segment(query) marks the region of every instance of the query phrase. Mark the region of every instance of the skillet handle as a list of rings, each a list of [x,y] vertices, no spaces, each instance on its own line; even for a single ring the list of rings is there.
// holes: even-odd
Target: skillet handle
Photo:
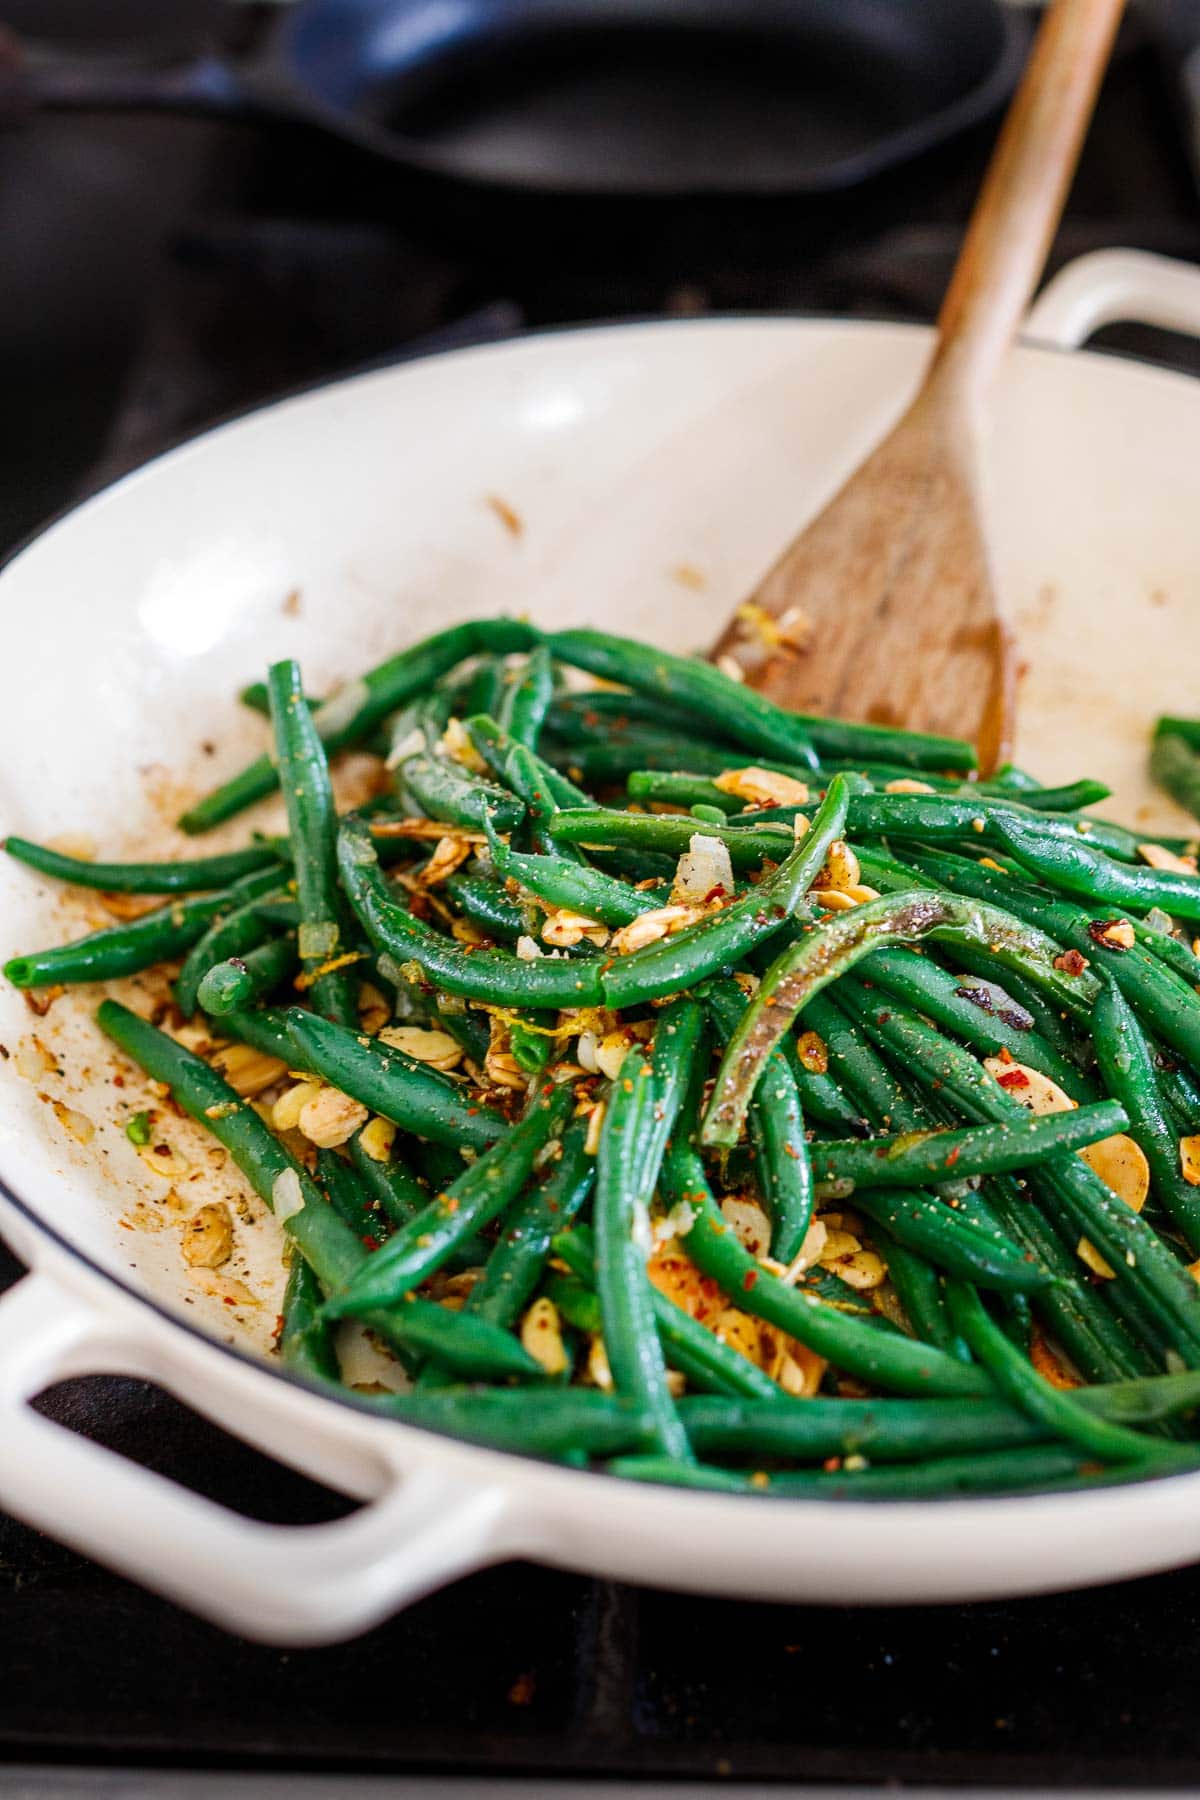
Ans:
[[[262,1371],[188,1335],[143,1322],[133,1307],[102,1308],[47,1274],[33,1272],[0,1299],[0,1507],[227,1629],[266,1643],[305,1645],[334,1642],[357,1634],[434,1588],[516,1549],[504,1540],[504,1492],[485,1481],[456,1480],[427,1466],[402,1473],[367,1421],[332,1403],[322,1403],[323,1422],[314,1419],[314,1395],[281,1380],[275,1405],[262,1406]],[[372,1496],[360,1510],[337,1522],[301,1527],[263,1524],[225,1509],[36,1413],[28,1402],[55,1381],[98,1372],[131,1374],[155,1381],[248,1440],[310,1473],[343,1469],[337,1486]]]
[[[1116,249],[1089,253],[1068,264],[1048,283],[1028,314],[1021,341],[1064,349],[1077,348],[1101,327],[1113,323],[1139,323],[1200,337],[1200,270],[1194,265],[1146,252]]]

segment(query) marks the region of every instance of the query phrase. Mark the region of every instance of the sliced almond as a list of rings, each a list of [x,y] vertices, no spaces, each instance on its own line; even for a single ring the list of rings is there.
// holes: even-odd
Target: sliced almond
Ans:
[[[714,778],[714,784],[720,791],[753,804],[776,806],[803,806],[808,803],[810,791],[806,783],[782,773],[752,765],[723,771]]]
[[[320,1093],[322,1084],[318,1081],[301,1080],[284,1092],[275,1102],[271,1110],[270,1124],[278,1131],[297,1130],[301,1111],[305,1105]]]
[[[763,1358],[762,1330],[756,1318],[733,1307],[725,1307],[718,1315],[714,1324],[714,1334],[719,1340],[751,1361],[761,1366]]]
[[[278,1082],[287,1072],[287,1064],[280,1059],[263,1053],[248,1045],[238,1043],[223,1047],[213,1058],[213,1063],[236,1093],[245,1098],[253,1098]]]
[[[472,772],[481,775],[487,775],[487,764],[475,748],[461,720],[456,717],[451,717],[440,739],[441,748],[447,756]]]
[[[584,1147],[585,1153],[591,1156],[597,1155],[604,1121],[607,1109],[606,1102],[600,1101],[591,1105],[588,1115],[588,1123]]]
[[[566,908],[556,908],[547,915],[541,934],[543,941],[556,947],[567,948],[573,947],[585,939],[597,947],[603,947],[608,941],[609,931],[601,922]]]
[[[543,1369],[548,1376],[555,1377],[567,1371],[568,1363],[558,1310],[548,1297],[542,1296],[535,1300],[524,1315],[520,1330],[520,1340],[524,1349]]]
[[[1192,1185],[1200,1185],[1200,1135],[1192,1135],[1179,1139],[1179,1151],[1181,1172],[1185,1181]]]
[[[57,1100],[51,1101],[55,1115],[63,1129],[78,1142],[85,1145],[90,1142],[94,1135],[95,1128],[92,1121],[84,1113]]]
[[[426,1065],[447,1073],[457,1068],[464,1056],[464,1050],[450,1034],[440,1029],[409,1026],[388,1026],[379,1032],[379,1041]]]
[[[322,1148],[334,1148],[343,1144],[369,1120],[368,1107],[334,1087],[323,1086],[317,1095],[306,1101],[299,1114],[298,1129],[311,1142]]]
[[[801,1033],[797,1040],[797,1048],[802,1065],[811,1073],[822,1074],[827,1072],[829,1064],[828,1048],[823,1040],[816,1031],[808,1030]]]
[[[605,1346],[601,1337],[597,1336],[591,1340],[587,1361],[587,1375],[592,1385],[602,1391],[612,1391],[614,1384]]]
[[[1137,846],[1139,854],[1148,865],[1156,869],[1165,870],[1191,875],[1197,872],[1196,859],[1183,857],[1161,845],[1154,843],[1142,843]]]
[[[191,1267],[216,1268],[228,1261],[233,1250],[233,1225],[230,1210],[224,1202],[213,1202],[203,1206],[184,1224],[181,1244],[183,1259]]]
[[[614,953],[624,955],[653,943],[673,932],[696,922],[704,916],[703,909],[688,905],[670,905],[642,915],[613,934],[610,946]]]
[[[364,981],[360,984],[357,1005],[358,1018],[362,1030],[368,1035],[376,1035],[388,1022],[391,1016],[391,1007],[381,992],[372,983]]]
[[[397,1129],[393,1122],[380,1116],[374,1116],[360,1132],[357,1140],[363,1151],[371,1160],[385,1163],[389,1160]]]
[[[887,1276],[887,1268],[882,1259],[873,1251],[860,1249],[849,1256],[836,1260],[836,1272],[843,1281],[858,1291],[869,1291],[879,1287]]]
[[[764,1209],[756,1201],[738,1196],[728,1196],[721,1200],[721,1212],[743,1249],[754,1257],[766,1254],[770,1246],[771,1222]]]
[[[1118,1133],[1076,1152],[1121,1199],[1135,1211],[1140,1211],[1148,1194],[1150,1177],[1149,1167],[1143,1152],[1128,1134]],[[1040,1071],[1021,1063],[991,1056],[983,1064],[1010,1095],[1036,1116],[1074,1110],[1077,1104],[1061,1087]]]
[[[431,858],[419,872],[417,879],[422,887],[428,888],[438,885],[461,866],[471,854],[471,845],[459,837],[444,835],[438,839]]]
[[[852,909],[860,903],[848,892],[833,888],[812,888],[809,896],[824,912],[838,912]]]
[[[819,880],[821,887],[846,891],[857,886],[861,883],[861,869],[857,856],[844,840],[836,839],[830,844]]]
[[[931,785],[915,778],[901,777],[888,781],[885,785],[885,792],[893,794],[931,794],[936,791]]]

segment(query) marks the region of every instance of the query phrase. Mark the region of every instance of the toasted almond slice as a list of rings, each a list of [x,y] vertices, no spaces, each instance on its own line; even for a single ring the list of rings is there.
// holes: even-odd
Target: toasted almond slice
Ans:
[[[228,1261],[233,1250],[233,1225],[230,1210],[224,1202],[212,1202],[201,1207],[184,1225],[181,1246],[183,1258],[190,1267],[216,1268]]]
[[[1139,854],[1148,865],[1156,869],[1172,871],[1185,874],[1195,874],[1197,870],[1196,859],[1179,856],[1164,846],[1154,843],[1142,843],[1137,846]]]
[[[725,770],[714,778],[714,785],[721,791],[751,803],[783,806],[792,805],[803,806],[808,803],[810,791],[806,783],[784,774],[755,765]]]
[[[800,1034],[797,1040],[797,1048],[801,1062],[805,1069],[814,1074],[822,1074],[827,1072],[829,1065],[828,1047],[816,1031],[806,1030]]]
[[[771,1222],[764,1209],[755,1201],[739,1196],[727,1196],[721,1200],[721,1212],[726,1222],[732,1229],[743,1249],[755,1257],[766,1254],[770,1246]]]
[[[591,1341],[587,1360],[586,1371],[589,1381],[599,1390],[608,1392],[612,1391],[614,1384],[603,1339],[596,1335]]]
[[[733,681],[741,682],[745,681],[745,672],[740,662],[732,654],[726,653],[718,657],[715,665],[720,672]]]
[[[1119,1198],[1137,1213],[1142,1210],[1149,1191],[1150,1173],[1148,1162],[1139,1145],[1127,1134],[1119,1133],[1081,1149],[1078,1154]]]
[[[936,791],[931,785],[915,778],[901,777],[888,781],[885,785],[885,792],[892,794],[931,794]]]
[[[861,868],[857,857],[845,840],[837,839],[830,844],[819,880],[820,887],[846,891],[857,887],[861,881]]]
[[[606,1034],[595,1047],[595,1060],[598,1071],[613,1081],[617,1078],[626,1057],[634,1046],[635,1041],[627,1030],[623,1028]]]
[[[1192,1185],[1200,1185],[1200,1135],[1182,1137],[1179,1141],[1179,1151],[1181,1172],[1185,1181]]]
[[[297,1130],[301,1111],[304,1106],[319,1094],[322,1085],[319,1081],[303,1079],[287,1090],[277,1099],[272,1109],[270,1122],[277,1131]]]
[[[439,742],[446,755],[475,774],[483,775],[487,774],[487,765],[474,746],[461,720],[457,717],[451,717]]]
[[[88,1116],[80,1111],[54,1098],[51,1103],[55,1115],[63,1129],[78,1142],[86,1145],[93,1138],[95,1130],[94,1124]]]
[[[849,893],[833,888],[814,888],[810,892],[809,896],[824,912],[838,912],[852,909],[859,903]]]
[[[1096,1274],[1106,1280],[1115,1279],[1115,1272],[1090,1241],[1085,1237],[1080,1237],[1076,1248],[1077,1256]]]
[[[591,1105],[588,1115],[588,1123],[584,1147],[586,1155],[595,1156],[598,1152],[602,1129],[607,1109],[606,1102],[600,1101]]]
[[[548,1376],[554,1377],[566,1372],[568,1360],[564,1344],[559,1313],[553,1302],[547,1296],[541,1296],[528,1308],[521,1323],[520,1340],[524,1349],[543,1369]]]
[[[713,1325],[714,1334],[719,1340],[751,1361],[761,1366],[763,1354],[763,1336],[759,1322],[756,1318],[733,1307],[725,1307],[720,1311]]]
[[[221,1048],[213,1058],[213,1063],[236,1093],[245,1098],[253,1098],[278,1082],[287,1072],[287,1064],[280,1059],[263,1053],[246,1044],[236,1043]]]
[[[374,1116],[360,1132],[358,1142],[364,1152],[372,1161],[385,1162],[389,1160],[396,1133],[396,1127],[393,1122],[380,1116]]]
[[[1012,1098],[1017,1100],[1029,1111],[1037,1116],[1076,1109],[1076,1104],[1062,1088],[1042,1072],[1028,1065],[994,1056],[984,1059],[984,1066]]]
[[[1031,1335],[1029,1355],[1035,1370],[1054,1387],[1061,1389],[1072,1389],[1082,1385],[1081,1380],[1060,1353],[1053,1348],[1035,1324]]]
[[[426,1065],[447,1073],[458,1067],[464,1055],[463,1049],[450,1034],[440,1029],[409,1026],[387,1026],[378,1034],[379,1041]]]
[[[696,922],[704,915],[703,909],[694,906],[670,905],[642,915],[613,934],[610,947],[617,954],[624,955],[659,940],[674,931]]]
[[[377,1034],[388,1022],[391,1016],[391,1007],[383,995],[372,983],[365,981],[360,984],[357,1005],[359,1022],[363,1031],[372,1036]]]
[[[428,888],[438,885],[461,866],[471,854],[471,845],[460,837],[444,835],[439,838],[429,861],[419,872],[418,879],[422,887]]]
[[[557,947],[568,948],[576,945],[585,939],[597,947],[603,947],[608,941],[609,931],[601,922],[566,908],[556,908],[547,915],[541,934],[543,941]]]
[[[298,1126],[303,1135],[320,1148],[334,1148],[348,1141],[370,1117],[367,1106],[333,1087],[323,1085],[318,1094],[306,1101],[299,1113]]]
[[[798,1398],[816,1397],[828,1364],[826,1360],[795,1339],[777,1333],[773,1353],[768,1362],[766,1372],[788,1393]]]

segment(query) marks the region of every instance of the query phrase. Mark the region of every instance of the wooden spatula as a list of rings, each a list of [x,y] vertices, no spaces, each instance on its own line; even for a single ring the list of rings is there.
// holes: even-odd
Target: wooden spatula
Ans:
[[[994,766],[1010,742],[1014,697],[1014,645],[994,592],[978,504],[976,440],[983,399],[1032,295],[1059,220],[1124,0],[1054,0],[1038,32],[1026,73],[1005,121],[938,320],[938,340],[920,389],[899,422],[776,563],[731,622],[712,654],[736,659],[748,680],[784,706],[960,737],[976,743],[984,771]]]

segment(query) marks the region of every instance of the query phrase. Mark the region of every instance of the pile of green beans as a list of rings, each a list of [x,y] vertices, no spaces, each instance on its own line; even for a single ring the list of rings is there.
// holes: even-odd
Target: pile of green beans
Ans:
[[[115,1055],[113,1171],[171,1106],[222,1147],[281,1230],[279,1360],[298,1379],[401,1420],[509,1450],[636,1479],[757,1496],[878,1499],[1031,1492],[1165,1475],[1200,1464],[1200,954],[1200,881],[1179,838],[1146,855],[1144,835],[1083,811],[1108,796],[1098,781],[1048,787],[1013,767],[980,781],[969,745],[878,726],[790,714],[710,664],[606,633],[499,619],[452,624],[320,701],[287,659],[241,695],[269,735],[261,757],[184,812],[182,831],[202,834],[272,795],[280,812],[233,847],[163,862],[93,860],[11,836],[7,853],[44,881],[149,900],[146,912],[4,964],[18,989],[95,988],[95,1019]],[[1200,721],[1161,719],[1151,769],[1169,793],[1200,816]],[[379,756],[379,792],[367,807],[338,813],[335,757],[348,747]],[[379,1379],[356,1393],[343,1358],[355,1322],[374,1348]]]

